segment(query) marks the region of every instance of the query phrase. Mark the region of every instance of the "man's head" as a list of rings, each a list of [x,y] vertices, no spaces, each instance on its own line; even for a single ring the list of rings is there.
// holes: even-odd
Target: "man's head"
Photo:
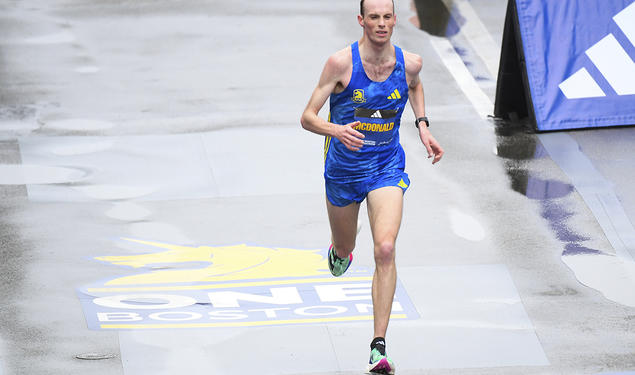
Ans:
[[[364,37],[375,43],[384,43],[390,40],[396,21],[396,17],[394,13],[394,0],[360,0],[360,15],[358,15],[358,21],[364,30]]]
[[[365,0],[361,0],[360,3],[360,15],[363,17],[365,13],[364,6]],[[392,1],[393,12],[394,14],[394,0],[390,0]]]

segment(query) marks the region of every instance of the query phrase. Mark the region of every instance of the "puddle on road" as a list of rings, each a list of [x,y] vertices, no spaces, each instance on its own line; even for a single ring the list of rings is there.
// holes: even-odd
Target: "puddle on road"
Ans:
[[[477,219],[468,214],[467,214],[456,208],[450,208],[449,214],[452,231],[458,236],[467,240],[475,242],[482,241],[486,237],[484,228]]]
[[[17,40],[16,39],[15,43],[20,44],[45,45],[60,44],[68,44],[73,42],[77,39],[73,33],[66,31],[62,31],[64,32],[55,33]]]
[[[4,164],[0,166],[0,185],[19,185],[42,184],[55,184],[75,182],[85,179],[89,174],[85,171],[74,168],[38,165],[18,164]]]
[[[182,244],[182,245],[189,244],[193,244],[193,241],[178,227],[169,223],[150,221],[152,222],[142,222],[132,223],[129,227],[130,236],[134,238],[150,238],[159,241]]]
[[[69,119],[46,122],[44,126],[45,129],[59,130],[72,131],[95,131],[106,130],[115,127],[113,123],[105,121],[90,119],[81,119]]]
[[[106,216],[117,220],[134,222],[144,220],[153,213],[142,206],[132,202],[120,202],[122,203],[117,203],[110,209],[105,213]]]
[[[85,74],[96,73],[100,71],[100,68],[95,66],[83,66],[75,68],[75,72]]]
[[[575,256],[567,256],[563,255],[562,260],[569,268],[573,270],[577,279],[583,284],[599,291],[608,299],[627,306],[635,307],[635,293],[633,293],[633,285],[635,285],[635,262],[625,261],[614,255],[599,252],[597,253],[575,254]]]
[[[155,192],[157,189],[153,187],[136,186],[116,185],[105,185],[95,185],[77,186],[71,187],[74,189],[93,199],[100,200],[113,200],[111,201],[134,199],[144,197]]]
[[[110,149],[113,145],[113,141],[109,140],[101,140],[97,141],[93,141],[75,142],[56,147],[50,151],[54,154],[60,156],[74,156],[95,153],[104,151]]]
[[[540,203],[542,217],[547,219],[551,228],[559,240],[565,243],[565,248],[582,248],[580,242],[588,240],[568,227],[567,221],[573,214],[564,207],[558,200],[567,196],[574,191],[573,185],[558,180],[544,179],[535,175],[529,168],[529,162],[548,156],[540,141],[526,123],[513,123],[496,118],[494,122],[496,127],[497,143],[496,153],[503,161],[513,190],[527,197]]]
[[[537,160],[548,156],[547,152],[531,129],[524,123],[513,124],[504,120],[494,119],[497,140],[496,153],[503,161],[511,181],[511,188],[533,200],[542,201],[565,197],[575,190],[572,184],[556,180],[544,179],[537,176],[527,168],[530,161]]]
[[[635,306],[635,296],[631,286],[635,285],[635,264],[626,262],[614,255],[584,246],[583,243],[592,239],[579,233],[568,224],[574,213],[567,209],[562,200],[570,195],[575,189],[573,185],[562,181],[546,179],[537,176],[528,168],[530,162],[548,156],[548,154],[533,131],[524,123],[513,123],[495,119],[497,139],[496,153],[504,162],[512,189],[540,203],[542,217],[547,220],[552,231],[564,245],[562,260],[574,273],[579,282],[602,293],[608,299],[629,306]]]

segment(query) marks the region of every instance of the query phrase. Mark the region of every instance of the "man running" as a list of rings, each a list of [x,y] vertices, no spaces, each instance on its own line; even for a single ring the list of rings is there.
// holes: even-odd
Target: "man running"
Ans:
[[[326,201],[332,240],[327,259],[330,271],[335,276],[341,276],[352,262],[357,232],[357,221],[360,204],[366,198],[374,246],[375,270],[372,286],[374,329],[368,372],[393,374],[396,366],[386,355],[385,339],[396,285],[395,244],[402,217],[403,196],[410,183],[405,169],[405,155],[399,140],[400,119],[408,99],[416,117],[420,138],[434,164],[440,160],[444,151],[430,133],[425,112],[423,88],[418,76],[422,65],[421,56],[404,51],[390,42],[396,19],[393,0],[361,0],[358,21],[364,32],[360,40],[330,56],[325,65],[319,81],[301,118],[302,128],[325,136],[325,171]],[[317,114],[330,96],[329,122],[322,119]]]

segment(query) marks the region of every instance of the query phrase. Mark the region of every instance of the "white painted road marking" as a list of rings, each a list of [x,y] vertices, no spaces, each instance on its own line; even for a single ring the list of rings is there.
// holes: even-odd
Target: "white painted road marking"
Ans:
[[[486,118],[493,113],[494,105],[487,95],[481,90],[476,81],[467,68],[460,57],[456,52],[454,48],[447,38],[430,36],[430,41],[436,52],[455,80],[460,88],[474,107],[481,118]]]

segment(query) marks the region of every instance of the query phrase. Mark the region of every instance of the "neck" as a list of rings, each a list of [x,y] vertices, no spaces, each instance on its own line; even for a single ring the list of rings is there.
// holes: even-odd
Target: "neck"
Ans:
[[[363,35],[359,42],[359,46],[360,54],[364,60],[371,62],[380,62],[384,61],[389,60],[393,57],[393,47],[390,41],[385,42],[381,43],[377,43],[372,41],[364,35]]]

